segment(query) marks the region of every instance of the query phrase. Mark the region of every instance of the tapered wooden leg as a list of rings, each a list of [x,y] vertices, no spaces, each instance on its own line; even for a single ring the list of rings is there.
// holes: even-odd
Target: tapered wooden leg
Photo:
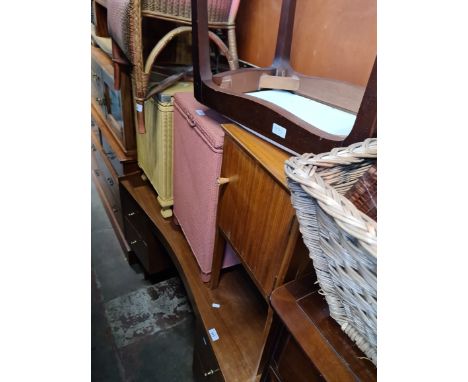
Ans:
[[[217,227],[214,249],[212,264],[210,288],[213,289],[217,288],[219,283],[220,274],[224,257],[225,243],[226,245],[225,238]]]

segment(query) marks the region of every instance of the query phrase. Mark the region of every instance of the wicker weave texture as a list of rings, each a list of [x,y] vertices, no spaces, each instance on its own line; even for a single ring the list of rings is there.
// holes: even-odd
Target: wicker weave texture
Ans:
[[[137,150],[138,164],[145,174],[158,194],[158,200],[161,204],[161,207],[166,207],[173,204],[173,104],[172,97],[175,92],[193,92],[193,83],[181,82],[163,91],[163,95],[171,97],[171,102],[159,102],[152,98],[145,102],[145,116],[146,134],[137,134]]]
[[[147,12],[151,12],[157,14],[171,16],[186,21],[191,20],[191,0],[142,0],[142,11]],[[208,23],[228,23],[232,0],[208,0]]]
[[[317,274],[317,278],[330,310],[330,314],[340,325],[343,330],[373,362],[377,362],[377,231],[376,222],[360,211],[344,196],[377,160],[377,139],[369,139],[362,143],[355,144],[347,148],[339,148],[320,155],[306,154],[286,160],[285,170],[291,194],[292,203],[296,212],[304,242],[307,246]]]

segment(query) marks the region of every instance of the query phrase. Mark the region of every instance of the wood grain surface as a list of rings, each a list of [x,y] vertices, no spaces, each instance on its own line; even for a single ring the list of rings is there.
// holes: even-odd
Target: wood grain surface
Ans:
[[[182,279],[196,314],[207,330],[215,327],[220,339],[210,342],[225,380],[236,382],[254,381],[257,375],[257,368],[265,339],[263,333],[267,316],[267,305],[243,269],[239,266],[225,272],[217,289],[212,290],[200,280],[198,266],[189,246],[179,227],[175,226],[172,221],[164,219],[161,215],[156,193],[148,184],[142,181],[139,175],[129,175],[121,179],[121,184],[143,209],[159,233],[158,238],[167,250]],[[220,309],[212,308],[213,302],[221,305]]]
[[[268,172],[238,146],[229,135],[225,139],[221,177],[234,179],[224,187],[220,196],[218,214],[218,225],[234,249],[241,258],[245,266],[254,278],[265,297],[270,294],[275,284],[275,279],[280,273],[280,268],[286,253],[286,248],[292,223],[295,218],[294,210],[291,205],[289,193],[270,176]]]
[[[287,192],[289,192],[284,171],[284,162],[292,155],[257,137],[253,134],[235,124],[224,124],[222,126],[226,133],[234,140],[251,156],[255,159],[257,163],[267,171],[276,181],[282,185]]]
[[[369,77],[377,51],[377,19],[376,14],[377,4],[376,0],[357,0],[353,1],[341,0],[328,1],[324,0],[297,0],[291,57],[292,66],[300,73],[313,76],[321,76],[349,82],[361,86],[365,86]],[[241,2],[237,18],[237,28],[238,50],[240,59],[262,67],[269,66],[272,62],[275,50],[282,0],[251,0]]]
[[[377,370],[370,360],[366,359],[364,355],[355,344],[341,329],[334,319],[329,316],[329,309],[324,297],[318,293],[318,286],[314,284],[315,276],[311,275],[284,285],[273,292],[271,298],[272,306],[280,319],[308,359],[327,381],[377,381]]]

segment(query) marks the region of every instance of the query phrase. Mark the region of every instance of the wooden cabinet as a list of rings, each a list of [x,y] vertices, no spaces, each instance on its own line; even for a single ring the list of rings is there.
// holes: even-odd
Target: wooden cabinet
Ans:
[[[129,74],[125,71],[121,71],[120,78],[120,90],[114,90],[114,70],[111,58],[106,55],[102,50],[97,47],[91,46],[92,92],[92,101],[101,112],[118,144],[125,154],[130,155],[135,154],[136,148],[136,140],[134,123],[131,81]]]
[[[213,264],[213,279],[212,286],[216,287],[219,276],[219,265],[223,255],[224,241],[227,240],[241,259],[242,263],[265,298],[269,296],[275,287],[282,284],[293,266],[299,271],[310,264],[308,257],[302,256],[303,262],[293,261],[293,257],[306,252],[299,235],[298,224],[292,207],[284,173],[284,162],[290,155],[235,125],[223,125],[226,132],[221,175],[228,182],[221,186],[219,199],[217,224],[218,231]]]
[[[371,361],[367,359],[352,340],[344,333],[336,322],[329,315],[328,305],[315,284],[315,275],[308,275],[286,284],[275,290],[271,296],[271,303],[275,312],[272,328],[268,341],[271,345],[268,358],[261,381],[299,382],[306,381],[377,381],[377,370]]]
[[[123,223],[118,182],[118,177],[116,173],[104,151],[101,143],[104,139],[98,127],[94,126],[91,133],[91,156],[92,174],[95,184],[97,190],[100,195],[105,210],[113,227],[117,237],[125,253],[129,253],[130,249],[125,240],[123,232]]]
[[[126,239],[130,247],[140,262],[146,274],[149,275],[164,271],[172,267],[171,261],[163,246],[158,239],[156,231],[153,225],[139,205],[135,201],[125,188],[121,187],[121,194],[124,230]]]
[[[138,168],[135,156],[129,156],[123,151],[112,133],[102,109],[94,100],[91,104],[92,114],[91,144],[92,162],[92,175],[97,189],[103,202],[104,207],[114,229],[117,237],[125,253],[129,256],[131,255],[131,249],[126,240],[124,234],[124,224],[121,205],[119,186],[119,177],[129,173],[136,172]]]

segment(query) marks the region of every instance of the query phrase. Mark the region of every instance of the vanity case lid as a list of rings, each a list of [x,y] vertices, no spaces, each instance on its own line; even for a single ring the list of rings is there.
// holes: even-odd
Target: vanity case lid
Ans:
[[[197,101],[192,93],[176,93],[174,97],[174,106],[186,117],[187,121],[204,140],[208,144],[210,148],[216,151],[222,150],[224,139],[224,132],[220,124],[229,123],[227,119],[218,113]]]

